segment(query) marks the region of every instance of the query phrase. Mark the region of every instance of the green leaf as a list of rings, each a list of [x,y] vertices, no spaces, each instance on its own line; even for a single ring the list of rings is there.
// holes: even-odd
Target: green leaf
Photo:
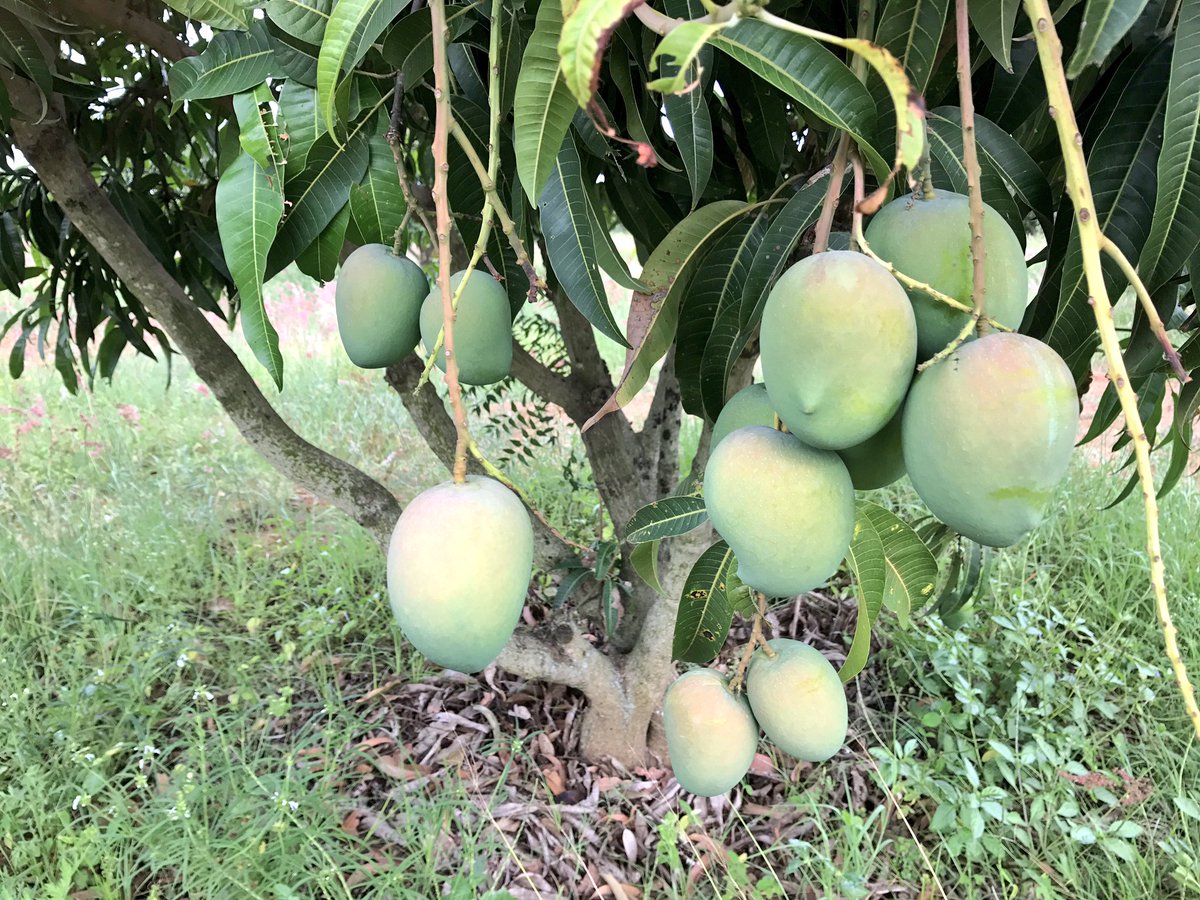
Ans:
[[[311,45],[317,46],[321,45],[335,0],[269,0],[266,6],[266,15],[282,29],[299,40]]]
[[[271,46],[276,68],[279,74],[285,76],[289,81],[315,87],[319,52],[319,46],[310,44],[300,40],[282,29],[272,20],[268,19],[266,23],[268,36]]]
[[[581,161],[574,140],[566,139],[558,153],[557,162],[538,201],[550,265],[573,305],[602,333],[622,346],[629,347],[612,314],[598,265],[589,200],[582,175]]]
[[[931,170],[936,184],[947,184],[952,190],[965,195],[968,191],[967,173],[964,163],[961,125],[943,116],[936,110],[928,113]],[[1023,217],[1004,181],[989,159],[982,152],[979,158],[981,195],[985,203],[991,206],[1001,214],[1023,244],[1024,232]]]
[[[183,59],[171,65],[168,78],[172,100],[177,103],[181,101],[220,97],[241,92],[262,83],[271,74],[274,62],[272,48],[264,24],[256,19],[248,31],[230,31],[217,34],[200,55]]]
[[[884,8],[876,31],[875,42],[889,51],[902,63],[915,91],[923,94],[927,86],[946,21],[949,0],[890,0]]]
[[[1181,795],[1173,798],[1174,803],[1181,813],[1188,817],[1196,820],[1200,820],[1200,803],[1191,797]]]
[[[700,83],[701,76],[697,68],[689,77],[697,86],[683,94],[666,94],[663,98],[664,109],[672,130],[673,136],[687,173],[692,195],[691,204],[692,210],[698,205],[711,176],[713,165],[713,130],[711,116],[703,88]]]
[[[703,356],[700,379],[705,414],[714,421],[724,404],[728,378],[733,365],[757,326],[768,291],[790,257],[803,232],[816,220],[828,185],[828,176],[823,176],[795,193],[775,216],[759,244],[745,278],[740,301],[718,309]]]
[[[661,584],[658,573],[658,554],[661,545],[661,541],[650,541],[635,545],[629,556],[629,560],[635,571],[651,589],[660,596],[666,595]]]
[[[343,70],[351,69],[362,57],[387,26],[404,8],[407,0],[339,0],[328,20],[318,59],[316,84],[320,107],[328,128],[333,131],[337,120],[336,95]]]
[[[794,99],[819,119],[849,134],[856,140],[878,178],[882,181],[892,169],[865,137],[874,133],[876,114],[875,104],[867,90],[846,65],[817,41],[752,20],[746,20],[712,37],[713,45]]]
[[[264,171],[283,171],[284,155],[279,145],[277,124],[271,108],[275,100],[265,82],[248,91],[233,95],[233,106],[240,130],[239,141],[242,148]]]
[[[626,527],[624,539],[631,544],[636,544],[659,541],[664,538],[685,534],[707,521],[708,515],[703,498],[695,495],[664,497],[641,508],[632,517]]]
[[[871,522],[882,543],[886,578],[883,598],[884,604],[897,613],[902,624],[907,624],[911,609],[919,607],[929,599],[935,587],[938,572],[936,560],[927,546],[909,524],[882,506],[865,500],[856,501],[856,515]]]
[[[862,671],[869,655],[872,626],[882,608],[887,572],[882,540],[873,520],[861,510],[861,501],[856,506],[857,515],[847,559],[855,578],[858,596],[858,613],[852,643],[839,673],[841,679],[845,684]]]
[[[54,88],[53,76],[55,71],[53,53],[37,31],[31,30],[25,22],[5,10],[0,10],[0,62],[6,62],[12,67],[28,76],[45,94],[52,93]]]
[[[633,295],[627,327],[627,336],[631,343],[617,388],[605,404],[582,426],[585,431],[606,415],[626,405],[645,384],[654,365],[664,356],[674,340],[679,318],[679,307],[695,266],[709,242],[715,239],[740,217],[755,208],[740,201],[728,200],[711,203],[698,209],[674,227],[649,256],[640,277],[651,291]]]
[[[368,142],[368,165],[361,181],[350,190],[349,208],[359,232],[365,242],[389,244],[393,242],[396,230],[403,220],[406,206],[402,190],[400,186],[394,157],[391,148],[383,135],[377,132],[371,135]]]
[[[538,7],[535,29],[526,46],[514,99],[514,142],[518,175],[528,197],[539,198],[555,166],[555,161],[569,129],[575,107],[571,93],[561,75],[561,64],[557,47],[563,24],[559,0],[542,0]]]
[[[696,663],[706,663],[715,658],[723,646],[732,620],[732,610],[728,595],[733,574],[736,570],[736,557],[724,541],[719,541],[702,553],[692,568],[684,583],[677,614],[673,639],[672,659]]]
[[[706,23],[687,21],[671,30],[663,39],[652,54],[649,67],[651,71],[663,71],[663,76],[645,84],[648,90],[659,91],[665,94],[675,94],[684,91],[689,83],[689,79],[696,80],[702,72],[688,72],[692,64],[714,35],[728,27],[729,23]],[[668,72],[663,64],[667,60],[673,60],[674,64]]]
[[[975,113],[977,143],[981,156],[986,159],[1019,201],[1041,216],[1052,209],[1051,191],[1045,174],[1019,143],[1006,131],[985,117]],[[944,106],[931,111],[961,129],[961,112],[958,107]]]
[[[1065,72],[1069,78],[1076,78],[1087,66],[1102,64],[1118,42],[1125,35],[1146,6],[1147,0],[1087,0],[1083,14],[1082,25],[1075,50]]]
[[[278,272],[308,247],[348,201],[352,186],[360,181],[368,163],[369,155],[367,135],[364,130],[357,130],[339,147],[330,134],[325,134],[316,140],[309,151],[303,169],[290,174],[285,186],[285,194],[289,203],[288,214],[281,226],[269,259],[268,274]]]
[[[46,8],[45,0],[0,0],[0,8],[6,9],[14,15],[35,27],[62,34],[71,34],[80,32],[84,29],[61,18]]]
[[[989,51],[1005,71],[1012,72],[1011,50],[1017,12],[1020,6],[1020,0],[971,0],[968,9],[971,23]]]
[[[337,212],[334,217],[313,242],[296,257],[296,264],[301,272],[322,283],[328,282],[334,279],[350,220],[351,212],[349,204]]]
[[[744,287],[750,267],[768,227],[768,219],[761,216],[735,224],[715,245],[699,264],[691,286],[681,304],[679,331],[676,340],[675,371],[679,384],[684,409],[693,415],[704,416],[702,375],[704,355],[716,322],[727,309],[740,307]]]
[[[1179,270],[1200,242],[1200,92],[1196,89],[1200,74],[1200,0],[1183,0],[1179,10],[1179,23],[1176,31],[1162,137],[1162,149],[1157,166],[1158,188],[1151,229],[1140,256],[1138,269],[1149,290],[1154,291]],[[1128,256],[1137,250],[1123,247]]]
[[[433,56],[431,12],[427,6],[402,18],[389,29],[384,41],[381,52],[386,62],[403,75],[406,92],[413,90],[433,67]],[[473,24],[469,13],[473,6],[446,6],[446,19],[452,43]]]
[[[595,91],[603,54],[616,27],[641,0],[577,0],[563,22],[557,46],[564,81],[581,108],[586,108]]]
[[[609,228],[601,220],[599,213],[600,199],[592,186],[588,189],[589,213],[595,247],[596,262],[604,273],[621,286],[632,291],[645,291],[645,285],[630,274],[627,263],[621,257],[617,250]]]
[[[594,577],[594,573],[589,569],[581,567],[568,570],[563,576],[557,588],[552,605],[555,610],[561,608],[575,591],[581,583]]]
[[[215,28],[228,30],[247,28],[251,20],[250,11],[258,4],[260,0],[164,0],[165,4],[191,19],[205,23]]]
[[[313,143],[325,130],[317,105],[317,96],[314,88],[293,80],[288,80],[282,89],[279,100],[279,108],[284,124],[285,142],[289,171],[300,171],[304,166],[306,157]]]
[[[283,383],[283,360],[279,349],[278,336],[267,315],[262,290],[268,254],[274,240],[284,205],[278,177],[272,178],[247,154],[243,153],[227,168],[218,181],[215,200],[217,224],[227,266],[240,295],[243,332],[248,344],[256,357],[267,369],[280,390]]]

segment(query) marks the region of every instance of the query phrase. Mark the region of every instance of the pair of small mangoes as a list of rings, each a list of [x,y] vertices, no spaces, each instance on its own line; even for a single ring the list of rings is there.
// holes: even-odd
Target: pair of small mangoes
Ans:
[[[338,332],[347,355],[355,365],[364,368],[385,368],[413,352],[419,340],[431,352],[443,325],[443,299],[438,284],[431,289],[424,273],[416,263],[381,244],[367,244],[354,250],[343,264],[334,290]],[[454,336],[460,383],[480,386],[497,382],[509,375],[512,361],[511,314],[508,297],[502,286],[487,273],[472,270],[456,309]],[[450,284],[452,295],[467,273],[463,271],[452,274]],[[439,351],[437,366],[445,372],[445,352]]]

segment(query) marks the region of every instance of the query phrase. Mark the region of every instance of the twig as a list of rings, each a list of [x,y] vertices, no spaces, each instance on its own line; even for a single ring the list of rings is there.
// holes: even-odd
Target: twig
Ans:
[[[761,646],[767,657],[773,659],[777,654],[768,644],[763,633],[763,624],[766,613],[766,595],[757,591],[758,609],[754,616],[750,638],[744,648],[729,687],[732,692],[742,691],[745,678],[745,673],[756,648]]]
[[[455,311],[450,290],[451,260],[450,238],[451,220],[448,196],[448,136],[452,123],[447,56],[448,30],[446,26],[444,0],[430,0],[434,65],[436,115],[432,149],[435,165],[434,195],[437,223],[437,239],[439,266],[437,281],[442,295],[443,323],[445,346],[446,375],[456,428],[456,444],[453,468],[454,481],[461,484],[466,481],[467,451],[470,440],[466,410],[463,401],[454,341]]]
[[[921,282],[902,272],[891,263],[876,254],[865,239],[862,226],[862,215],[858,211],[857,201],[852,220],[853,236],[859,245],[860,250],[891,273],[902,284],[910,289],[920,291],[938,302],[964,313],[971,315],[975,312],[972,307],[953,298],[925,283]],[[851,154],[851,163],[854,171],[856,196],[861,196],[861,186],[864,175],[862,163],[856,154]],[[993,329],[1010,333],[1013,329],[989,317],[986,321]]]
[[[955,338],[932,357],[917,366],[917,373],[921,372],[952,355],[956,350],[972,336],[980,321],[978,312],[972,312],[960,332]]]
[[[1151,585],[1163,634],[1166,654],[1171,663],[1183,702],[1196,734],[1200,738],[1200,709],[1177,643],[1177,631],[1170,612],[1165,583],[1165,573],[1159,531],[1158,507],[1148,440],[1138,409],[1138,399],[1129,382],[1103,274],[1100,255],[1103,237],[1096,216],[1082,144],[1077,141],[1079,131],[1062,62],[1062,46],[1054,26],[1047,0],[1024,0],[1025,9],[1034,28],[1038,54],[1063,158],[1068,192],[1075,210],[1083,262],[1092,307],[1108,367],[1109,377],[1117,392],[1125,419],[1126,430],[1131,437],[1144,504]]]
[[[1164,353],[1173,370],[1183,382],[1190,381],[1190,377],[1182,364],[1177,352],[1168,335],[1156,308],[1136,269],[1130,262],[1118,245],[1105,235],[1100,234],[1100,249],[1107,253],[1118,265],[1134,290],[1148,319],[1152,331],[1164,349]]]
[[[831,178],[824,197],[820,214],[816,226],[812,251],[814,255],[827,250],[833,220],[843,183],[850,142],[849,134],[843,132],[840,137],[831,166]]]
[[[980,334],[985,334],[987,330],[984,263],[986,251],[983,232],[983,206],[980,183],[980,168],[977,154],[971,73],[969,23],[967,0],[955,0],[957,65],[964,158],[968,188],[969,222],[971,237],[973,315]]]
[[[408,218],[411,214],[415,214],[429,235],[431,240],[436,243],[437,233],[423,208],[417,203],[408,178],[404,157],[405,150],[401,142],[400,121],[402,113],[403,75],[398,71],[395,76],[395,85],[390,120],[386,139],[392,150],[399,182],[406,205],[405,219],[401,227],[406,226]],[[400,239],[399,232],[394,239],[394,251]]]

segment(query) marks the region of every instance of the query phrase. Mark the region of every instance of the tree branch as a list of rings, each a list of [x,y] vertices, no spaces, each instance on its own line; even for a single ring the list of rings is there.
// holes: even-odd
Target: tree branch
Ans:
[[[347,513],[386,546],[401,507],[387,488],[357,468],[303,440],[275,411],[234,353],[170,274],[165,270],[95,182],[65,122],[60,100],[55,96],[50,113],[40,123],[12,120],[14,140],[73,224],[109,264],[131,293],[136,296],[192,365],[198,377],[206,383],[247,442],[269,462],[298,485]],[[16,105],[25,107],[36,102],[30,82],[6,75],[5,82]]]
[[[177,61],[183,58],[196,55],[196,51],[178,37],[166,26],[133,10],[128,4],[111,0],[73,0],[69,4],[60,1],[56,4],[73,23],[98,31],[117,31],[136,42],[146,46],[168,61]]]
[[[563,409],[572,420],[576,420],[579,415],[586,417],[585,409],[586,399],[575,387],[568,378],[554,372],[538,360],[513,337],[513,360],[510,374],[542,399]]]

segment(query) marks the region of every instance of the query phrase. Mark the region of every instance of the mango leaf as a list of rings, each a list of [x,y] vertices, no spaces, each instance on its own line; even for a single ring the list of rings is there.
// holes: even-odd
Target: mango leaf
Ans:
[[[1179,10],[1162,136],[1162,149],[1157,166],[1158,189],[1150,233],[1141,252],[1138,269],[1149,290],[1154,291],[1179,270],[1200,241],[1200,92],[1196,88],[1200,73],[1200,0],[1183,0]],[[1123,247],[1127,255],[1133,251]]]
[[[309,150],[314,142],[325,130],[317,105],[317,97],[315,89],[290,78],[283,86],[279,99],[279,110],[283,120],[288,167],[290,171],[298,171],[303,168]]]
[[[715,24],[689,21],[677,26],[664,37],[652,54],[649,67],[651,71],[663,71],[662,77],[647,82],[646,89],[667,94],[675,94],[684,91],[689,83],[689,77],[695,79],[699,73],[689,74],[689,68],[713,36],[729,26],[728,22]],[[667,60],[674,60],[673,72],[667,72],[662,64]]]
[[[875,42],[893,54],[902,64],[915,91],[923,94],[927,86],[946,21],[949,0],[889,0],[883,10],[875,35]]]
[[[1076,78],[1087,66],[1102,64],[1118,42],[1125,35],[1146,6],[1147,0],[1088,0],[1084,9],[1081,29],[1074,52],[1067,67],[1066,73],[1069,78]]]
[[[716,238],[739,218],[755,208],[741,201],[727,200],[712,203],[698,209],[674,227],[649,256],[640,277],[651,291],[633,295],[626,332],[631,345],[622,375],[612,396],[582,427],[585,431],[606,415],[626,405],[645,384],[655,363],[663,357],[673,342],[678,323],[680,302],[694,268],[708,242]]]
[[[768,228],[768,220],[764,217],[756,217],[752,220],[738,222],[718,241],[698,266],[692,283],[681,305],[680,324],[676,342],[675,371],[679,384],[684,409],[694,415],[704,416],[702,369],[705,350],[712,334],[714,324],[726,309],[739,307],[751,263]]]
[[[828,183],[828,176],[823,176],[795,193],[775,216],[759,244],[746,274],[740,301],[718,308],[701,363],[700,383],[705,415],[714,420],[724,405],[728,378],[732,367],[756,328],[769,288],[783,268],[804,231],[816,221]]]
[[[661,545],[661,541],[650,541],[635,545],[629,556],[629,560],[635,571],[654,592],[661,596],[665,595],[658,573],[658,554]]]
[[[616,27],[630,12],[645,0],[579,0],[565,16],[558,42],[558,49],[564,81],[581,108],[586,108],[595,91],[603,54]]]
[[[217,29],[245,29],[250,21],[250,11],[258,4],[258,0],[163,0],[167,6],[194,20],[203,22]]]
[[[690,63],[686,76],[692,88],[682,93],[668,93],[663,96],[663,108],[667,117],[677,149],[682,159],[691,189],[691,209],[698,205],[711,176],[713,165],[714,141],[712,121],[706,97],[707,78],[702,71],[705,66],[711,66],[712,51],[703,47],[703,52]],[[662,66],[669,76],[675,66],[674,62]]]
[[[301,272],[322,283],[333,281],[341,252],[344,245],[347,228],[350,221],[351,211],[348,204],[337,212],[334,217],[313,242],[296,257],[296,264]]]
[[[872,519],[858,510],[856,505],[857,516],[847,558],[855,579],[858,596],[858,611],[853,639],[838,675],[845,684],[862,671],[869,655],[872,626],[882,608],[886,579],[886,567],[882,539]]]
[[[731,624],[733,611],[728,598],[732,575],[736,570],[736,557],[724,541],[719,541],[702,553],[693,566],[684,584],[678,609],[673,639],[672,658],[686,662],[707,663],[717,656],[723,646]]]
[[[884,507],[866,500],[858,500],[856,504],[856,516],[870,521],[882,542],[885,566],[884,604],[896,612],[902,624],[907,624],[911,610],[919,607],[927,601],[934,590],[938,572],[936,560],[928,547],[909,524]]]
[[[251,90],[234,95],[232,99],[235,113],[240,129],[239,142],[243,150],[249,155],[266,171],[283,171],[284,154],[279,144],[278,129],[272,109],[274,98],[265,82]]]
[[[172,100],[176,102],[225,96],[249,89],[263,82],[272,72],[274,62],[272,49],[265,25],[261,20],[255,20],[247,31],[230,31],[218,33],[200,55],[179,60],[171,66],[168,78]]]
[[[622,346],[629,347],[612,314],[598,266],[589,200],[584,183],[579,154],[573,139],[566,139],[559,150],[557,162],[538,201],[550,264],[572,303],[598,330]]]
[[[892,101],[897,137],[894,169],[898,170],[901,165],[913,170],[921,163],[926,147],[925,109],[924,100],[911,84],[901,62],[886,48],[862,39],[848,39],[840,44],[867,61],[878,76],[882,79]]]
[[[279,27],[272,19],[266,19],[266,27],[277,71],[291,81],[314,87],[316,83],[319,47],[300,40]]]
[[[819,119],[850,134],[857,142],[879,180],[884,180],[892,169],[865,137],[875,132],[876,106],[867,90],[846,65],[818,42],[804,36],[780,30],[755,20],[746,19],[710,38],[713,45],[791,97]]]
[[[604,273],[621,286],[632,291],[646,291],[645,285],[641,281],[630,274],[628,266],[617,251],[610,229],[601,219],[599,213],[601,201],[593,186],[589,186],[588,194],[589,204],[589,216],[592,226],[596,262]]]
[[[85,30],[61,18],[51,10],[46,9],[45,0],[0,0],[0,8],[6,9],[22,20],[38,28],[62,34],[72,34]]]
[[[299,40],[311,45],[319,46],[322,42],[335,0],[269,0],[266,6],[266,15],[283,30]]]
[[[561,608],[575,591],[581,583],[594,577],[592,570],[580,566],[576,568],[571,568],[566,571],[557,587],[552,606],[555,610]]]
[[[535,27],[526,47],[514,98],[514,142],[518,175],[527,196],[540,199],[542,190],[555,166],[557,156],[569,129],[575,106],[570,90],[561,76],[561,63],[557,48],[563,25],[559,0],[542,0],[538,7]]]
[[[361,181],[350,189],[349,208],[355,224],[364,242],[391,244],[394,239],[396,230],[403,220],[406,206],[402,190],[400,186],[393,153],[383,134],[375,131],[368,140],[368,164]]]
[[[311,147],[302,170],[291,173],[285,185],[286,198],[290,202],[288,214],[280,228],[268,262],[268,275],[278,272],[311,244],[349,199],[351,188],[361,180],[370,158],[366,131],[357,130],[339,147],[331,135],[325,134],[318,138]]]
[[[939,109],[928,113],[930,149],[930,162],[935,184],[947,185],[951,190],[965,195],[968,191],[966,168],[963,162],[963,150],[961,125],[941,115]],[[1024,244],[1024,233],[1023,216],[1002,178],[985,154],[979,153],[981,195],[984,201],[1002,215],[1019,239]]]
[[[631,544],[641,544],[687,533],[707,521],[708,515],[703,498],[696,495],[664,497],[641,508],[632,517],[626,527],[624,539]]]
[[[1012,39],[1017,13],[1020,6],[1020,0],[971,0],[968,9],[971,23],[989,51],[1005,71],[1012,72]]]
[[[332,12],[325,29],[324,39],[320,46],[316,82],[320,107],[329,129],[333,131],[337,120],[335,97],[343,70],[352,68],[362,57],[387,26],[404,8],[407,0],[339,0]]]
[[[385,61],[402,74],[406,90],[412,90],[433,68],[433,55],[431,10],[426,6],[398,20],[387,32],[381,51]],[[446,19],[451,41],[455,41],[472,25],[469,13],[471,6],[446,6]]]
[[[0,10],[0,62],[5,62],[28,77],[46,94],[53,93],[55,68],[52,51],[36,29],[31,30],[26,23],[7,11]]]
[[[217,184],[215,200],[217,224],[227,266],[240,295],[241,317],[245,337],[256,358],[267,368],[278,388],[282,390],[283,362],[278,343],[278,334],[269,320],[263,299],[262,287],[268,254],[276,235],[276,229],[283,212],[283,197],[279,177],[272,178],[247,153],[241,153],[222,175]]]

